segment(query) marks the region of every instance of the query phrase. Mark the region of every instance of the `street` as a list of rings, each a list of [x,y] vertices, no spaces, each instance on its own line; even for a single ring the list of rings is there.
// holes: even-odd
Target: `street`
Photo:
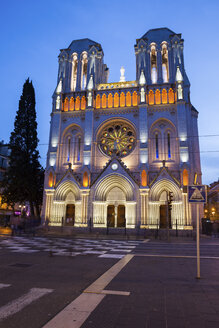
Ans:
[[[79,239],[16,236],[18,237],[1,237],[0,242],[1,261],[0,266],[0,327],[9,328],[17,328],[26,327],[30,328],[51,327],[55,328],[70,327],[94,328],[135,327],[149,327],[153,328],[162,327],[219,327],[219,240],[206,239],[201,241],[201,280],[196,280],[196,249],[194,241],[169,242],[144,240],[120,240],[100,239],[96,240],[87,238]]]

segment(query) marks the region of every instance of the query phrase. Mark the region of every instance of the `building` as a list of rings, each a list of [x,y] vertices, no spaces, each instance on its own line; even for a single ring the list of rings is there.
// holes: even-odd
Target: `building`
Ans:
[[[46,168],[43,210],[43,220],[50,219],[51,225],[58,226],[63,225],[81,227],[86,227],[91,220],[94,227],[109,227],[145,228],[152,229],[158,227],[165,228],[169,222],[169,227],[174,229],[177,224],[178,229],[192,229],[196,218],[195,212],[196,206],[187,203],[187,184],[201,183],[201,172],[197,121],[198,113],[190,101],[190,84],[184,67],[183,46],[184,41],[181,36],[166,28],[151,29],[136,41],[135,49],[136,63],[136,79],[132,81],[125,81],[124,69],[122,66],[120,81],[113,83],[107,83],[109,70],[103,61],[104,52],[100,44],[88,39],[74,40],[67,49],[60,50],[57,85],[53,97],[48,155]],[[170,191],[173,195],[171,214],[168,214],[167,196]]]
[[[204,209],[205,218],[209,218],[212,221],[219,221],[219,180],[210,184],[208,188],[207,197],[207,204],[205,204],[205,211]]]

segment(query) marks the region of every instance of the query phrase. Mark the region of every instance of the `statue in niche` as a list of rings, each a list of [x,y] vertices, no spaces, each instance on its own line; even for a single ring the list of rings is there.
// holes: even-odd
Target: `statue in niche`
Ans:
[[[95,60],[96,56],[94,52],[94,50],[90,56],[91,60],[90,58],[90,65],[89,74],[92,74],[90,73],[95,72]]]
[[[145,102],[145,93],[144,88],[141,88],[141,94],[140,92],[141,96],[141,102]]]
[[[56,109],[60,109],[60,96],[58,96],[56,100]]]
[[[181,99],[183,99],[183,90],[181,84],[178,86],[177,92],[178,90],[178,97],[179,101]]]

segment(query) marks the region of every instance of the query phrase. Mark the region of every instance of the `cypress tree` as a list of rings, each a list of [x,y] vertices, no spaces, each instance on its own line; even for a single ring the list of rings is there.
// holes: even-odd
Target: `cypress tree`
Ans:
[[[19,108],[16,114],[14,125],[14,129],[10,137],[9,147],[11,151],[9,159],[9,166],[2,184],[3,190],[3,198],[2,200],[13,206],[17,202],[23,203],[25,202],[29,202],[31,215],[40,215],[39,206],[42,202],[43,180],[44,171],[39,161],[40,156],[37,148],[38,144],[36,115],[35,104],[35,94],[32,82],[30,82],[28,77],[23,86],[23,91],[19,103]]]

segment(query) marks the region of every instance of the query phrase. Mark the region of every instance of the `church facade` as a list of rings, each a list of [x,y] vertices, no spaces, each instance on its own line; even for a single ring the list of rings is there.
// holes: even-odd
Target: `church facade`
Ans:
[[[94,228],[114,227],[141,228],[151,229],[159,227],[164,229],[169,223],[169,228],[192,229],[194,225],[196,208],[187,202],[187,185],[195,183],[201,184],[201,174],[197,119],[199,114],[190,101],[190,84],[185,71],[183,52],[183,40],[180,35],[166,28],[148,30],[134,45],[136,60],[136,79],[132,81],[125,81],[124,71],[122,67],[120,81],[108,84],[108,69],[103,60],[104,54],[100,44],[88,39],[74,40],[67,49],[60,50],[57,85],[53,97],[49,145],[45,175],[44,196],[42,215],[44,220],[48,219],[53,226],[87,227],[91,222]],[[168,192],[172,193],[172,210],[168,212]]]

